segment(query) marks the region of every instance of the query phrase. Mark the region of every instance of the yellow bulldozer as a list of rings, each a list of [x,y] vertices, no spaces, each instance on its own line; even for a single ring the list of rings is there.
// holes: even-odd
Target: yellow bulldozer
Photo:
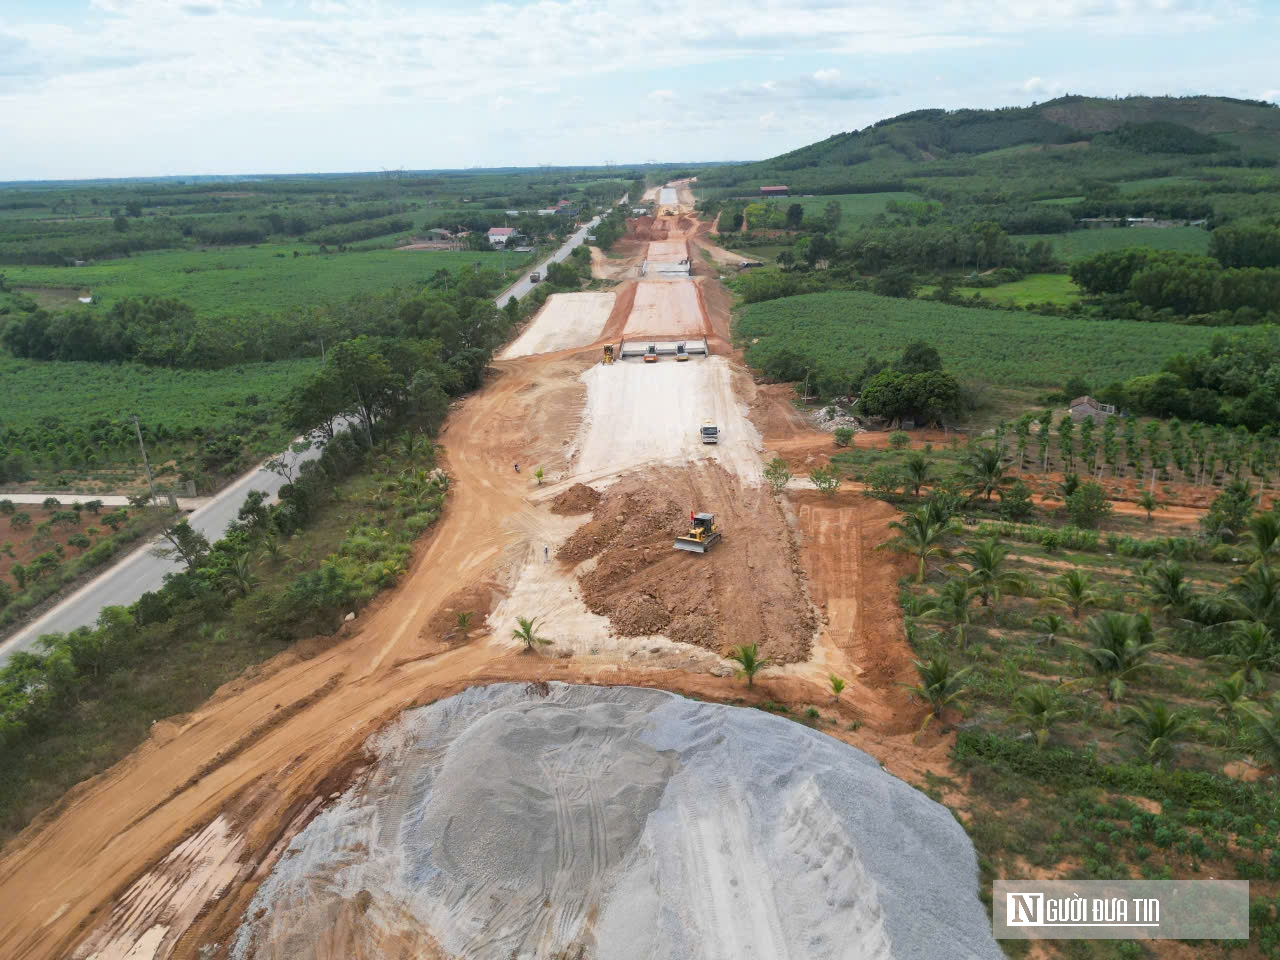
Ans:
[[[603,364],[608,365],[613,363],[615,358],[614,353],[614,347],[610,344],[606,344],[603,348]]]
[[[714,515],[710,513],[697,513],[690,511],[690,529],[686,535],[678,537],[674,543],[674,549],[702,554],[707,552],[723,538],[715,521]]]

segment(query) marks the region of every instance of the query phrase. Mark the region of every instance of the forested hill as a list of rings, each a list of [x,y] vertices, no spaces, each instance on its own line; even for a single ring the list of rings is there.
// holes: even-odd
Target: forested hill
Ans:
[[[768,160],[700,173],[699,183],[709,189],[782,183],[810,193],[844,192],[853,189],[895,189],[904,177],[974,173],[971,164],[985,154],[1007,150],[1034,164],[1037,153],[1063,159],[1068,152],[1096,151],[1101,156],[1069,159],[1070,164],[1162,157],[1233,167],[1272,167],[1280,156],[1280,107],[1266,102],[1214,97],[1130,97],[1114,99],[1067,96],[1033,106],[987,110],[920,110],[878,122],[862,130],[837,134],[824,140]]]

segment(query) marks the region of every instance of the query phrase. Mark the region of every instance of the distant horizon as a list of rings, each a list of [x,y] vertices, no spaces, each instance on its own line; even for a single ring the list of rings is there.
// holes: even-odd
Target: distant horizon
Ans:
[[[466,5],[442,0],[16,0],[0,9],[0,103],[9,133],[0,168],[5,183],[230,175],[227,170],[286,176],[302,169],[333,171],[597,166],[626,156],[647,164],[674,153],[690,163],[762,159],[911,110],[1025,106],[1067,93],[1106,96],[1140,89],[1175,96],[1206,90],[1238,99],[1280,101],[1273,46],[1280,31],[1280,12],[1270,0],[1103,0],[1065,4],[1039,0],[957,0],[942,6],[923,0],[794,0],[782,13],[768,0],[709,0],[694,10],[670,0],[482,0]]]
[[[1066,98],[1077,98],[1120,101],[1130,99],[1217,99],[1251,103],[1280,109],[1280,99],[1267,100],[1240,97],[1221,93],[1195,92],[1175,95],[1169,94],[1134,93],[1105,95],[1064,92],[1054,97],[1024,105],[1008,104],[986,107],[919,107],[874,120],[863,127],[833,131],[815,139],[794,145],[766,157],[702,160],[683,160],[609,161],[609,168],[603,163],[510,164],[501,166],[433,167],[418,167],[336,170],[257,171],[153,174],[0,180],[0,190],[27,186],[141,182],[146,183],[168,180],[209,180],[250,181],[257,179],[376,176],[397,173],[405,175],[524,172],[538,170],[604,170],[615,166],[620,172],[635,168],[702,167],[754,163],[791,152],[834,136],[861,132],[879,123],[890,121],[907,113],[941,108],[951,113],[962,110],[997,110],[1038,106]]]

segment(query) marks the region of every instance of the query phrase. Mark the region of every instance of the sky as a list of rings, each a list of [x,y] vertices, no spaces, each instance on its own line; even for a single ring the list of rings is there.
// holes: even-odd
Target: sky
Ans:
[[[913,109],[1026,105],[1065,93],[1179,95],[1203,93],[1280,101],[1280,0],[546,0],[421,0],[0,0],[0,181],[171,175],[324,172],[618,162],[747,160],[764,158]]]

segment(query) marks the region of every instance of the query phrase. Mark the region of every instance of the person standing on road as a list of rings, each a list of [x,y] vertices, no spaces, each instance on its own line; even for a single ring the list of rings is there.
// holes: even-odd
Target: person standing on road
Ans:
[[[544,562],[549,563],[549,545],[544,544]]]

